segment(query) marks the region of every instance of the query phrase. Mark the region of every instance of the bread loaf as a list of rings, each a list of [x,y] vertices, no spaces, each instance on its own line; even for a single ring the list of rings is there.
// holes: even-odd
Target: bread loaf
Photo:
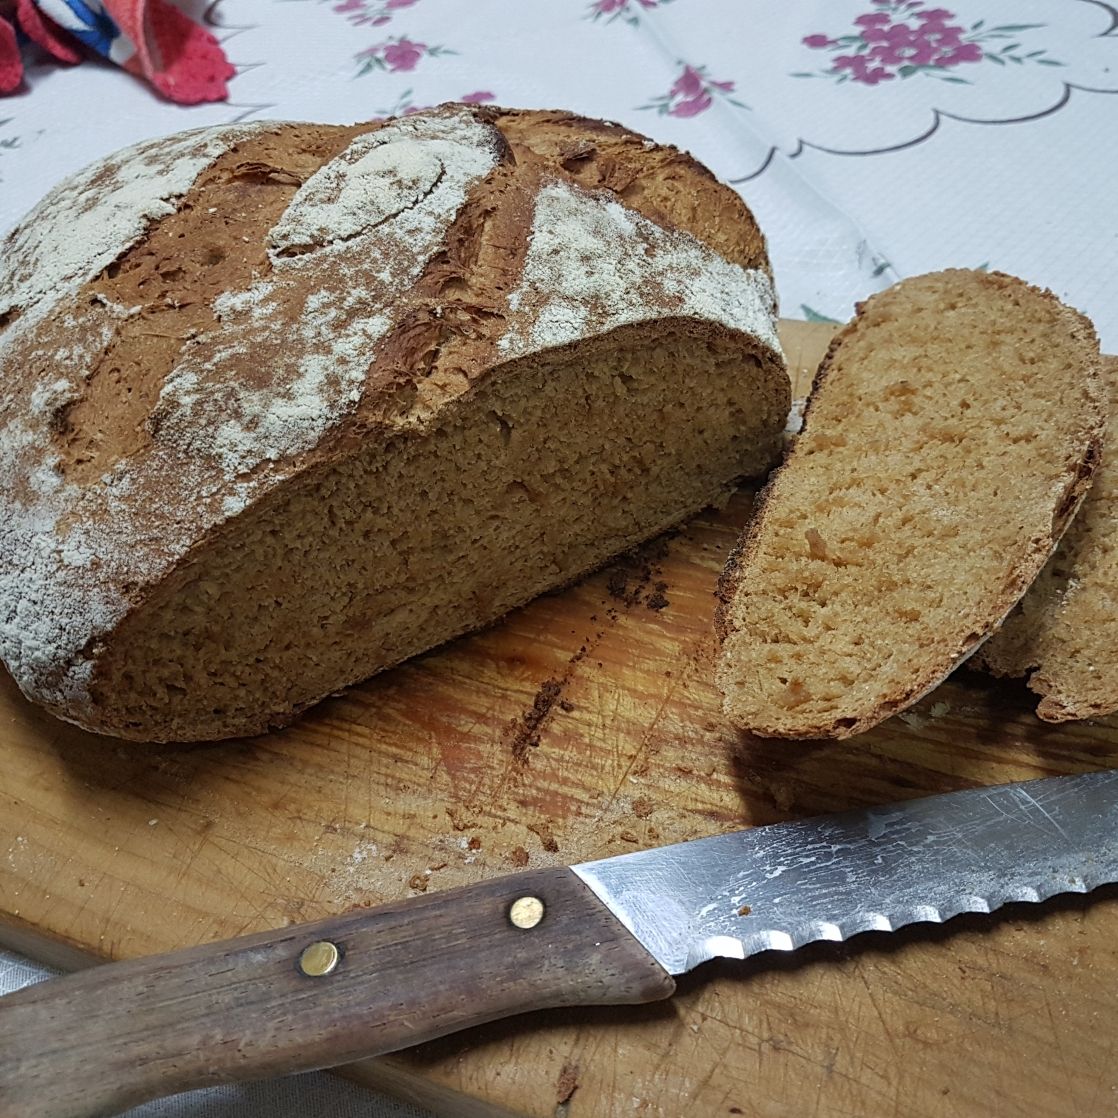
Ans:
[[[1100,464],[1085,502],[1043,571],[997,633],[979,651],[972,663],[998,676],[1028,676],[1028,686],[1042,697],[1036,712],[1044,720],[1056,722],[1102,716],[1118,710],[1118,470],[1114,408],[1118,400],[1118,357],[1102,358],[1111,404],[1111,421]]]
[[[1085,495],[1097,459],[1104,422],[1097,339],[1089,322],[1050,295],[1009,276],[955,270],[907,280],[861,305],[856,319],[837,336],[817,375],[801,434],[762,497],[760,507],[722,577],[718,624],[723,647],[717,673],[729,720],[758,735],[793,738],[846,737],[870,727],[924,695],[990,634],[1040,571]]]
[[[544,591],[565,583],[722,496],[737,477],[763,474],[777,454],[790,393],[775,333],[775,303],[763,239],[742,201],[690,158],[615,126],[562,114],[450,106],[395,121],[346,127],[268,123],[194,132],[139,145],[96,165],[54,190],[4,242],[0,278],[0,654],[25,694],[91,731],[144,740],[211,739],[274,728],[325,695],[491,620]]]

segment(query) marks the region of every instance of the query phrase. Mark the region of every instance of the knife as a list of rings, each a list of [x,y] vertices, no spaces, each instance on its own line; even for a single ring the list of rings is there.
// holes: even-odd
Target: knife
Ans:
[[[547,1007],[650,1002],[672,994],[674,978],[715,957],[737,958],[926,921],[942,922],[962,912],[991,912],[1009,901],[1035,901],[1118,881],[1118,769],[958,792],[726,834],[576,865],[530,871],[301,925],[152,957],[99,966],[0,998],[0,1113],[7,1118],[62,1118],[113,1113],[156,1097],[199,1087],[324,1068],[391,1051],[498,1018]]]

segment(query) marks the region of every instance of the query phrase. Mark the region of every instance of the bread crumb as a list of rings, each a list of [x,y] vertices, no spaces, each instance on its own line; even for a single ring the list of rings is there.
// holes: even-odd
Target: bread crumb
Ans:
[[[528,825],[528,830],[536,834],[545,850],[552,853],[557,853],[559,850],[559,845],[552,832],[550,826],[546,823],[536,823]]]
[[[546,722],[562,693],[563,680],[549,678],[540,684],[531,707],[510,724],[511,738],[511,749],[514,760],[521,765],[527,764],[529,751],[539,746],[541,733]]]
[[[579,1065],[568,1061],[563,1064],[556,1086],[556,1100],[557,1106],[563,1106],[568,1103],[579,1086]]]

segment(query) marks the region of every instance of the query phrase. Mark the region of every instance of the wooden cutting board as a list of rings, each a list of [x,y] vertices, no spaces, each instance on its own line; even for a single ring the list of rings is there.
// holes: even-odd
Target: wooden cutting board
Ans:
[[[847,743],[805,746],[748,739],[725,727],[712,681],[712,594],[719,571],[751,504],[746,493],[564,593],[544,597],[484,633],[456,642],[324,704],[288,731],[246,741],[186,748],[121,744],[66,727],[24,702],[8,678],[0,682],[0,942],[65,966],[139,955],[314,918],[531,866],[572,862],[782,819],[965,787],[1118,765],[1118,721],[1051,727],[1036,721],[1026,690],[963,671],[910,711]],[[533,1014],[347,1069],[354,1077],[459,1118],[663,1115],[846,1116],[1110,1116],[1118,1112],[1118,888],[1035,906],[1014,905],[992,921],[973,917],[738,963],[711,964],[683,980],[675,1000],[652,1006]],[[832,329],[786,323],[785,340],[802,392]]]

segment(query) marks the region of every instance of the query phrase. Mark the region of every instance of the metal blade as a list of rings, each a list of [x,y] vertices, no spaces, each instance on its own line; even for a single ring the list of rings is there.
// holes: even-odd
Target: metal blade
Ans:
[[[1102,884],[1118,881],[1118,770],[970,790],[733,833],[582,864],[571,867],[671,974],[680,974],[713,957],[743,958],[767,949],[791,950],[813,940],[841,940],[869,930],[891,930],[918,921],[942,922],[962,912],[989,912],[1011,901],[1039,901],[1062,892],[1086,892]]]

